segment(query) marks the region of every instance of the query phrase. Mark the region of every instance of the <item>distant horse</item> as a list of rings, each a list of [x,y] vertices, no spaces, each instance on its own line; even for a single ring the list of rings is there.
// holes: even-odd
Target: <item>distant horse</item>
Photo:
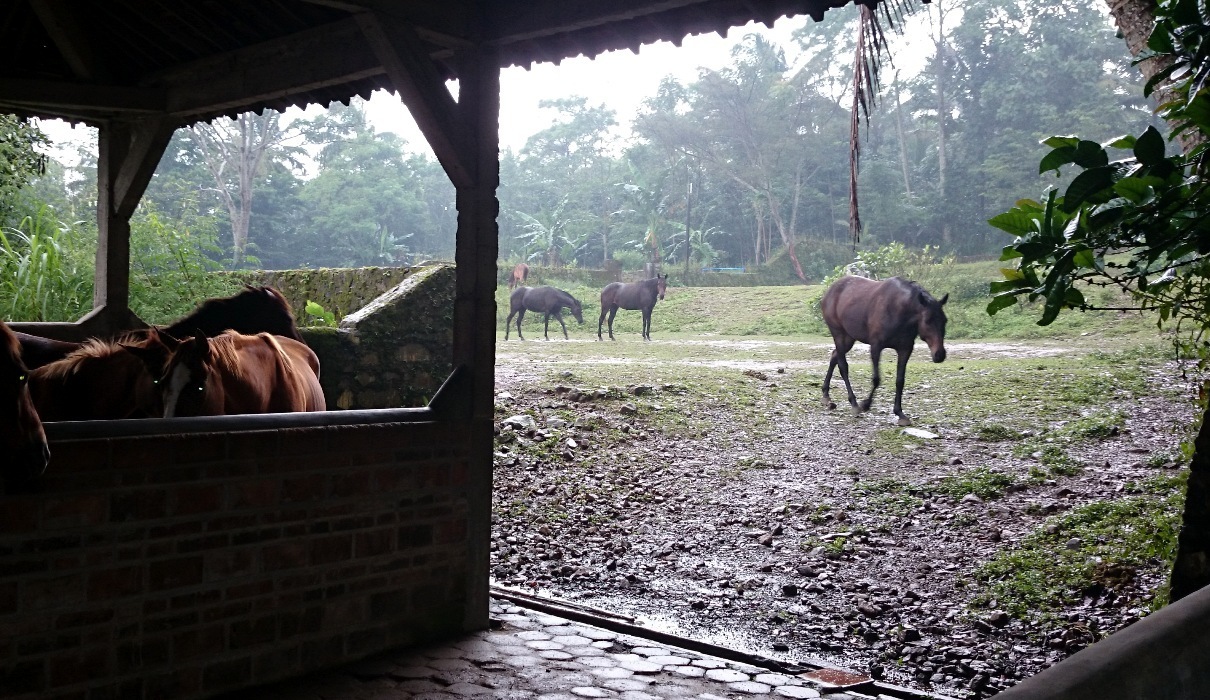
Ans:
[[[177,341],[153,328],[125,336],[116,341],[91,339],[62,359],[32,370],[30,377],[30,394],[42,419],[48,421],[71,421],[143,418],[153,415],[157,394],[155,383]]]
[[[508,282],[508,289],[513,290],[517,285],[521,285],[527,282],[529,271],[529,267],[526,263],[522,262],[516,264],[510,274]]]
[[[20,352],[20,344],[16,336],[4,323],[0,322],[0,446],[3,450],[3,457],[0,461],[0,472],[7,487],[19,486],[44,471],[49,461],[50,453],[40,418],[30,397],[28,386],[29,371],[23,363]]]
[[[313,351],[303,343],[285,337],[262,333],[251,335],[228,332],[211,339],[201,335],[184,340],[172,353],[158,382],[163,417],[316,411],[326,410],[325,398],[319,380],[319,360]]]
[[[642,336],[644,340],[650,340],[651,314],[657,299],[663,299],[666,291],[666,283],[668,275],[664,274],[643,281],[631,283],[612,282],[601,291],[601,309],[598,327],[598,339],[602,340],[602,326],[608,313],[608,328],[610,340],[615,340],[612,327],[616,313],[619,308],[629,310],[641,310],[643,323]]]
[[[911,425],[911,421],[901,410],[906,367],[917,336],[924,340],[931,352],[933,363],[945,361],[944,339],[947,320],[943,307],[948,299],[948,293],[939,300],[935,299],[916,282],[897,277],[876,281],[847,275],[834,283],[825,293],[821,301],[822,315],[833,337],[835,345],[823,383],[824,404],[828,409],[836,408],[830,397],[830,383],[833,370],[838,367],[846,388],[850,404],[860,412],[869,411],[874,394],[880,383],[880,356],[884,348],[895,349],[897,356],[896,389],[893,409],[901,426]],[[859,404],[850,383],[846,354],[856,341],[869,344],[873,366],[872,386],[868,397]]]
[[[548,330],[552,314],[562,327],[565,339],[569,339],[562,315],[562,309],[567,307],[578,322],[583,324],[581,303],[567,292],[550,286],[540,286],[538,287],[519,287],[510,294],[510,313],[506,322],[506,340],[508,339],[511,321],[515,314],[517,318],[518,339],[524,340],[521,328],[526,311],[540,312],[544,314],[544,335],[549,341]]]
[[[279,291],[271,287],[245,285],[244,290],[232,296],[205,300],[192,312],[171,324],[158,329],[177,339],[201,333],[213,338],[229,329],[248,334],[263,332],[284,336],[302,342],[289,303]],[[81,348],[83,343],[54,340],[17,332],[26,366],[33,369],[64,358],[70,353]],[[146,329],[130,333],[145,334]]]

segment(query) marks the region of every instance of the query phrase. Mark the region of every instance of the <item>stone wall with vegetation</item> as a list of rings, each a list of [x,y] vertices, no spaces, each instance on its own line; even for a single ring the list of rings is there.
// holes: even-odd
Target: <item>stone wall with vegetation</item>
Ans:
[[[305,313],[306,301],[312,300],[334,314],[337,321],[361,308],[403,281],[417,268],[407,267],[368,267],[364,268],[328,268],[293,270],[261,270],[229,273],[243,283],[255,285],[268,285],[280,290],[290,303],[297,321],[302,326],[312,322]]]
[[[329,409],[364,409],[424,406],[452,371],[453,315],[455,288],[455,267],[439,263],[429,267],[413,268],[403,281],[341,320],[338,327],[305,327],[301,329],[304,338],[321,359],[321,379]]]
[[[618,271],[570,267],[554,268],[531,266],[526,285],[531,286],[550,284],[557,286],[568,283],[577,283],[601,288],[614,281],[632,282],[645,279],[645,272],[641,270],[622,270]],[[675,286],[714,287],[746,287],[787,284],[778,278],[774,282],[767,272],[752,273],[737,271],[704,271],[692,268],[686,277],[683,265],[666,265],[661,268],[661,274],[669,274],[670,284]],[[498,268],[498,284],[506,286],[512,270],[512,264]]]

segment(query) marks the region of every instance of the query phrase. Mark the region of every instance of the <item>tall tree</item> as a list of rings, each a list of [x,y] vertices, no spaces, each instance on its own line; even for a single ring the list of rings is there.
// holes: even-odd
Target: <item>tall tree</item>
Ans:
[[[234,119],[220,118],[208,123],[199,123],[190,129],[191,138],[214,181],[216,191],[229,213],[232,237],[232,263],[236,268],[243,265],[247,249],[254,188],[258,177],[263,176],[263,163],[270,150],[283,144],[286,136],[280,125],[281,114],[272,110],[265,110],[259,114],[250,112],[241,114]]]

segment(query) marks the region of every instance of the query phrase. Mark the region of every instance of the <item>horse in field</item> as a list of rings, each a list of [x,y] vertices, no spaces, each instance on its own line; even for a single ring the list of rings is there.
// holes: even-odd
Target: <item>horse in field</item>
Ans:
[[[175,339],[201,334],[214,337],[229,329],[248,334],[263,332],[284,336],[302,342],[289,303],[279,291],[271,287],[246,285],[242,291],[232,296],[205,300],[195,310],[167,326],[157,328]],[[26,367],[33,369],[61,359],[82,347],[83,343],[55,340],[22,333],[17,333]],[[147,333],[145,329],[129,332],[134,334]]]
[[[568,308],[578,322],[583,325],[582,308],[581,303],[567,292],[550,286],[528,287],[516,288],[510,295],[510,313],[506,321],[506,341],[508,337],[512,319],[516,314],[519,339],[524,340],[521,329],[523,319],[527,310],[544,313],[544,335],[548,341],[549,321],[553,315],[562,327],[565,339],[569,339],[562,315],[562,308]]]
[[[182,341],[171,354],[158,381],[159,403],[164,417],[219,415],[327,410],[319,379],[319,359],[305,343],[285,337],[264,333],[245,335],[230,331],[213,338],[200,335]]]
[[[515,265],[509,276],[508,283],[508,287],[511,291],[518,286],[526,284],[530,270],[529,266],[526,263],[522,262]]]
[[[658,275],[654,278],[632,283],[612,282],[601,291],[601,308],[598,326],[598,339],[602,340],[602,326],[608,314],[608,328],[610,340],[615,340],[613,329],[614,318],[619,308],[629,310],[642,310],[642,336],[644,340],[650,340],[650,332],[652,311],[657,299],[664,299],[668,274]]]
[[[19,486],[42,473],[49,462],[50,453],[40,418],[31,399],[28,386],[29,372],[22,360],[20,342],[8,326],[0,321],[0,447],[3,451],[3,457],[0,461],[0,473],[7,487]]]
[[[42,419],[48,421],[108,420],[151,417],[156,399],[155,379],[162,370],[172,349],[178,342],[153,328],[126,335],[115,341],[90,339],[63,358],[31,371],[30,380],[31,397]]]
[[[944,340],[947,320],[943,308],[948,298],[948,293],[939,300],[935,299],[916,282],[897,277],[881,281],[852,276],[844,276],[831,285],[821,299],[821,312],[835,343],[823,384],[824,405],[830,409],[836,408],[830,397],[830,384],[834,368],[839,368],[851,404],[856,411],[864,412],[870,409],[875,391],[880,383],[880,359],[882,351],[888,347],[897,352],[896,390],[893,409],[901,426],[911,425],[910,419],[902,411],[902,398],[906,367],[917,336],[926,341],[934,363],[944,362],[946,355]],[[850,383],[846,355],[856,341],[869,344],[873,368],[872,386],[869,395],[859,405]]]

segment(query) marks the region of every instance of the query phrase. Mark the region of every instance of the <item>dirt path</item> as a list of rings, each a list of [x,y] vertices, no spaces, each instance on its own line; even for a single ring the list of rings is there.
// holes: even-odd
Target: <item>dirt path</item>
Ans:
[[[1125,428],[1104,440],[1067,445],[1064,459],[1079,466],[1060,478],[1037,478],[1039,458],[1014,456],[1016,445],[1030,429],[1008,439],[976,439],[972,428],[937,429],[937,439],[904,439],[885,415],[826,411],[819,406],[818,384],[829,349],[823,342],[703,338],[674,340],[647,353],[600,354],[581,344],[500,344],[497,359],[497,414],[501,424],[496,456],[493,575],[498,582],[537,590],[636,617],[644,624],[788,659],[819,658],[904,684],[962,697],[983,697],[1015,683],[1144,614],[1164,571],[1139,569],[1088,595],[1041,627],[1003,612],[995,599],[979,609],[967,606],[980,592],[973,582],[974,568],[1081,504],[1119,499],[1167,467],[1156,455],[1175,454],[1191,409],[1172,367],[1155,366],[1144,380],[1146,391],[1126,396],[1107,390],[1101,409],[1122,414]],[[1056,357],[1073,351],[1058,344],[950,343],[950,366],[983,359]],[[943,484],[972,475],[1000,475],[1012,485],[986,498],[904,485]],[[695,385],[651,380],[671,366],[685,367]],[[927,414],[931,394],[922,388],[904,402]],[[878,401],[885,412],[891,395],[884,386]],[[718,391],[703,390],[713,374],[718,375]],[[585,378],[607,371],[608,384]]]

